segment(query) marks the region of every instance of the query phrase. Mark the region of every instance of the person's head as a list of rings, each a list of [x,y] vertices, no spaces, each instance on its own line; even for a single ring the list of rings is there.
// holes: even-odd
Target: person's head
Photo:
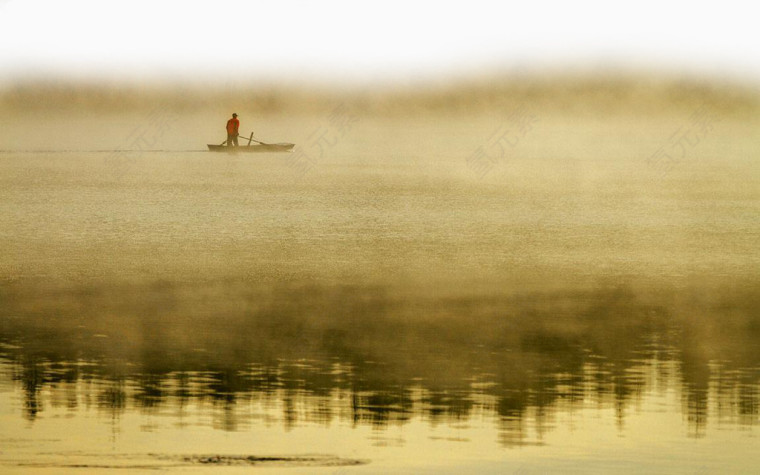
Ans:
[[[237,118],[238,115],[235,113],[233,113],[232,116],[233,118]]]

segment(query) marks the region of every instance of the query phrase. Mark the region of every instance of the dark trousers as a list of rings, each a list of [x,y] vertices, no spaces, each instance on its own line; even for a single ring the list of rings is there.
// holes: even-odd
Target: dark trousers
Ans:
[[[238,146],[238,135],[236,134],[228,134],[227,141],[227,146],[233,146]]]

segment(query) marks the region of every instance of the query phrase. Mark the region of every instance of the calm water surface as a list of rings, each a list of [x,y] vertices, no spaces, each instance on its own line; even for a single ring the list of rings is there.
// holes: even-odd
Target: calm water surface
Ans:
[[[458,120],[396,121],[358,120],[345,132],[326,119],[273,119],[271,128],[302,147],[304,154],[231,156],[180,150],[188,137],[164,135],[166,151],[2,152],[0,156],[0,462],[3,473],[95,473],[118,468],[119,474],[151,470],[241,473],[256,467],[311,473],[463,472],[492,473],[753,473],[760,464],[757,435],[760,418],[760,288],[756,244],[760,229],[758,149],[751,123],[722,121],[682,162],[664,174],[646,161],[688,117],[668,117],[632,123],[587,122],[570,127],[565,119],[543,117],[483,175],[470,160],[504,120],[482,117]],[[308,138],[321,127],[334,135],[321,148]],[[120,149],[118,137],[96,149]]]

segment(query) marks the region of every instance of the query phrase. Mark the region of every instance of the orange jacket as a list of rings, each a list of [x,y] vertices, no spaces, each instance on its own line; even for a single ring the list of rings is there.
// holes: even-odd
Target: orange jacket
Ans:
[[[226,127],[227,132],[229,135],[238,134],[239,124],[239,120],[236,118],[232,118],[228,120]]]

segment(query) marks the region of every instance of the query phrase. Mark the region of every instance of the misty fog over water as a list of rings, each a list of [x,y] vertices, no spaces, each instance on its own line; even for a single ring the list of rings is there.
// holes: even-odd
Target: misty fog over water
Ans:
[[[232,470],[268,464],[319,470],[535,473],[560,472],[748,473],[759,462],[754,450],[760,402],[758,252],[760,187],[757,96],[745,89],[641,80],[576,81],[509,81],[396,93],[232,90],[207,97],[198,92],[50,86],[7,88],[0,97],[0,236],[0,464],[11,473],[107,468],[184,470],[223,465]],[[205,146],[225,140],[224,124],[233,111],[240,114],[242,137],[297,144],[293,152],[276,154],[210,153]]]

